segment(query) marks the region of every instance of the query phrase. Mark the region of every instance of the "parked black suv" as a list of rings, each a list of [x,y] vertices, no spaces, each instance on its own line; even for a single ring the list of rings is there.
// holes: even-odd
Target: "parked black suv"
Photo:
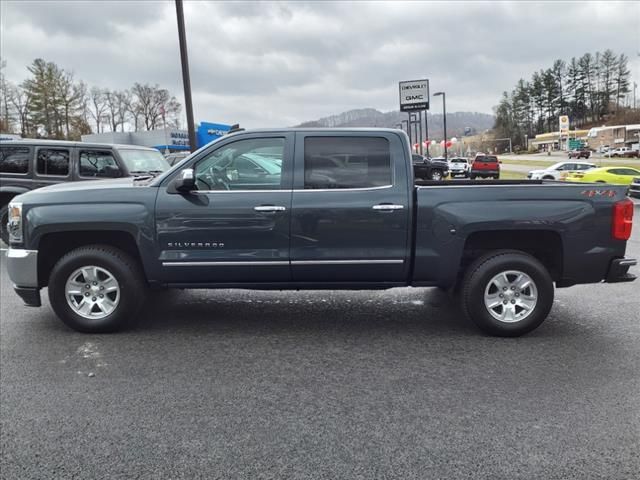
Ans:
[[[159,151],[151,148],[129,145],[102,144],[47,140],[25,140],[6,141],[0,142],[0,236],[4,242],[8,244],[8,205],[12,198],[19,194],[42,187],[65,182],[136,176],[156,175],[169,169],[169,165]]]
[[[412,160],[414,172],[414,176],[416,179],[427,180],[434,180],[438,181],[443,179],[449,174],[449,167],[447,162],[444,158],[438,157],[434,158],[430,158],[417,154],[412,154]]]

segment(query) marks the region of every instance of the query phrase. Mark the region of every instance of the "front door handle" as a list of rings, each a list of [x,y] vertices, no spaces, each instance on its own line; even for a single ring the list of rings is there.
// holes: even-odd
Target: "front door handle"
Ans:
[[[402,210],[404,207],[403,205],[393,204],[378,204],[373,206],[372,205],[372,209],[379,211],[388,212],[390,212],[398,210]]]
[[[261,206],[256,206],[254,207],[254,211],[262,213],[270,213],[281,212],[286,211],[286,207],[282,206],[270,205],[259,205]]]

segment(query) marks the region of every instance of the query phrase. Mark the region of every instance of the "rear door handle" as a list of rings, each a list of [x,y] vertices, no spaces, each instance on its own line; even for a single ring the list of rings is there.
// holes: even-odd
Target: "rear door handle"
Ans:
[[[254,211],[264,213],[270,213],[281,212],[286,211],[286,207],[282,206],[270,205],[259,205],[261,206],[256,206],[254,207]]]
[[[372,206],[372,209],[379,211],[388,212],[399,210],[401,210],[405,207],[403,205],[391,204],[380,204]]]

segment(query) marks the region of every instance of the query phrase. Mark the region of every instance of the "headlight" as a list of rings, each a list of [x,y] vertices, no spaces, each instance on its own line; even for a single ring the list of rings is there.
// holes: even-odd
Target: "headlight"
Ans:
[[[10,203],[8,210],[8,225],[9,239],[10,243],[21,243],[23,240],[23,232],[22,209],[22,203]]]

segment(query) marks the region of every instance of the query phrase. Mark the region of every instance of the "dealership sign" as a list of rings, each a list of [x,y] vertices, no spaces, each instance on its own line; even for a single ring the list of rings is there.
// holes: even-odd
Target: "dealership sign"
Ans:
[[[404,81],[399,83],[400,105],[400,111],[404,112],[424,110],[429,110],[429,82],[427,78],[423,80]]]

